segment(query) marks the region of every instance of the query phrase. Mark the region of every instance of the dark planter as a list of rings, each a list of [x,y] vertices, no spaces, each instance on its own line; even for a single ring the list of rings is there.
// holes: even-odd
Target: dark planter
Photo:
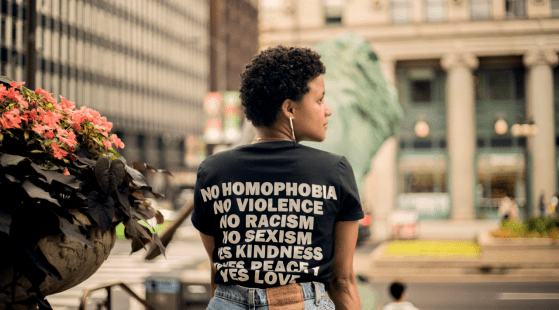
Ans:
[[[115,243],[116,237],[115,229],[109,229],[102,235],[100,227],[92,224],[88,217],[77,211],[71,210],[74,215],[88,227],[88,232],[84,235],[95,247],[87,249],[77,241],[71,241],[63,234],[44,236],[36,245],[44,254],[47,259],[60,273],[62,280],[58,281],[48,276],[39,287],[41,293],[45,296],[61,292],[80,284],[94,274],[108,257]],[[13,266],[0,266],[0,310],[9,309],[20,310],[37,309],[25,304],[35,296],[31,289],[31,283],[24,275],[15,275]],[[13,295],[14,279],[16,284],[15,295]]]

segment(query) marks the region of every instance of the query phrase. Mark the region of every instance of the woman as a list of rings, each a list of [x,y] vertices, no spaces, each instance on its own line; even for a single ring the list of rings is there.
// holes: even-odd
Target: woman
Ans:
[[[309,49],[277,46],[264,51],[254,58],[243,73],[240,94],[245,113],[256,129],[257,134],[252,144],[210,156],[200,165],[195,190],[195,208],[191,221],[200,232],[202,240],[212,263],[212,297],[208,309],[333,309],[335,304],[336,309],[361,309],[353,268],[353,260],[359,221],[363,215],[353,172],[346,158],[298,144],[299,141],[324,141],[331,111],[324,101],[325,86],[323,76],[325,69],[317,53]],[[332,301],[325,298],[326,290]]]

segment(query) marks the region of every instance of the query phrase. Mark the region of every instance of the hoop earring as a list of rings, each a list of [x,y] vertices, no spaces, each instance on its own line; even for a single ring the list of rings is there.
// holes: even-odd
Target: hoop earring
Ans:
[[[294,132],[293,122],[291,117],[289,118],[290,120],[290,124],[293,137],[294,142],[296,142],[296,140]]]

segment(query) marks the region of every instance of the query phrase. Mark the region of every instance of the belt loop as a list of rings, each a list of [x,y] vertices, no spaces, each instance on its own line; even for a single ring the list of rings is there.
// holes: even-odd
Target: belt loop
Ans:
[[[314,282],[313,283],[316,296],[315,304],[318,306],[319,304],[320,306],[321,298],[321,292],[319,284],[320,283]]]
[[[255,310],[255,289],[253,288],[249,288],[249,297],[248,295],[249,301],[248,299],[249,305],[249,310]]]

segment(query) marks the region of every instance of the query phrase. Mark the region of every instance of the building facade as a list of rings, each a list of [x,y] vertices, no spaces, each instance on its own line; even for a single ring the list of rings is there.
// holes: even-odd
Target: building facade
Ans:
[[[258,51],[258,0],[210,0],[210,33],[211,37],[210,48],[210,64],[211,66],[210,91],[238,91],[240,88],[240,74],[245,70],[245,65],[249,63]]]
[[[377,53],[387,80],[397,88],[405,114],[398,135],[386,141],[373,160],[371,171],[364,181],[362,197],[376,222],[374,226],[376,236],[387,234],[386,223],[394,209],[415,209],[421,219],[443,219],[464,220],[497,218],[497,204],[504,195],[513,196],[524,214],[538,215],[537,202],[542,191],[548,201],[557,190],[559,134],[559,72],[557,68],[559,47],[559,0],[303,0],[262,0],[260,6],[260,48],[279,44],[309,46],[348,31],[354,32],[366,39]]]
[[[114,125],[113,129],[121,138],[126,146],[121,152],[129,162],[136,161],[146,162],[157,167],[175,170],[184,168],[185,139],[189,134],[202,135],[204,124],[203,100],[209,84],[209,33],[208,29],[209,3],[203,0],[2,0],[0,32],[1,55],[0,74],[18,81],[26,81],[26,86],[33,89],[40,87],[52,93],[56,99],[60,95],[80,106],[86,106],[98,111]]]

